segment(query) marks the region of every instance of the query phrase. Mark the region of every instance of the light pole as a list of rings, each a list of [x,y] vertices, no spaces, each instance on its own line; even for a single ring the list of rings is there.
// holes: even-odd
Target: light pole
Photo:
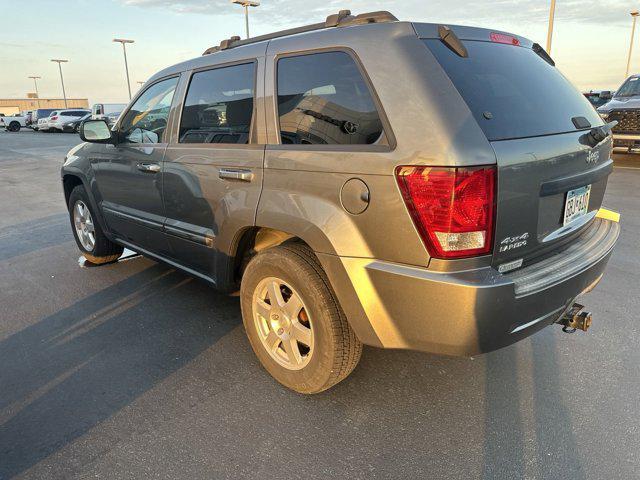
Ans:
[[[633,11],[629,13],[633,18],[631,38],[630,41],[627,64],[626,68],[625,79],[628,78],[629,74],[631,60],[633,47],[634,38],[637,18],[640,14],[640,11]]]
[[[132,97],[131,92],[130,82],[129,75],[127,58],[126,51],[126,44],[129,43],[134,43],[134,40],[125,39],[121,39],[115,38],[112,42],[117,42],[122,44],[124,56],[126,74],[129,97],[130,101]]]
[[[67,64],[68,60],[62,59],[51,59],[52,62],[58,63],[61,81],[65,108],[68,108],[67,101],[62,71],[61,64],[66,62]]]
[[[39,76],[28,76],[28,78],[33,79],[34,83],[36,96],[37,101],[37,105],[38,109],[40,107],[39,98],[39,94],[37,84],[37,80],[42,78]]]
[[[245,18],[246,36],[247,40],[250,36],[249,31],[249,7],[256,7],[260,5],[260,2],[255,0],[230,0],[235,4],[243,6],[245,11]]]
[[[552,39],[554,23],[555,10],[556,4],[556,0],[551,0],[548,28],[546,50],[549,55],[551,54]]]

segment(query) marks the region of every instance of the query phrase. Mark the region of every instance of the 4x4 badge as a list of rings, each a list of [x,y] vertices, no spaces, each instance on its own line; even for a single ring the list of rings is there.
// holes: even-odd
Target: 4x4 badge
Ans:
[[[588,152],[586,160],[587,163],[594,163],[598,162],[599,158],[599,151],[594,149],[592,149],[592,150]]]

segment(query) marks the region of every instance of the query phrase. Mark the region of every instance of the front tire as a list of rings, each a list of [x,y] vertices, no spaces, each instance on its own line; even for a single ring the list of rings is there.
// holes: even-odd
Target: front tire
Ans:
[[[72,229],[75,240],[84,257],[93,264],[102,264],[112,262],[116,260],[122,255],[123,247],[112,242],[106,237],[100,225],[94,212],[85,189],[83,185],[78,185],[73,190],[69,198],[69,212]]]
[[[244,273],[241,284],[241,304],[244,327],[254,352],[264,367],[278,382],[299,393],[310,394],[322,392],[346,378],[354,369],[361,357],[362,345],[349,325],[325,274],[317,258],[307,245],[292,242],[283,244],[260,253],[251,259]]]

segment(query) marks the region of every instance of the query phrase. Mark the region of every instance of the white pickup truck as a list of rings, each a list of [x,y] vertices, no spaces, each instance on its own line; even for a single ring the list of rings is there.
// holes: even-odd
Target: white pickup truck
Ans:
[[[0,116],[0,128],[4,127],[7,131],[11,132],[15,132],[19,131],[21,127],[26,127],[26,117],[22,116]]]

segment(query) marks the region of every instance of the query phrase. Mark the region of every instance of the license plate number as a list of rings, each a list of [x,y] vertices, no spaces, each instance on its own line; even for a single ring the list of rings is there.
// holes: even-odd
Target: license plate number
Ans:
[[[578,189],[568,191],[565,203],[564,216],[564,220],[563,225],[566,225],[578,218],[586,214],[588,210],[589,199],[590,195],[591,185],[587,185]]]

